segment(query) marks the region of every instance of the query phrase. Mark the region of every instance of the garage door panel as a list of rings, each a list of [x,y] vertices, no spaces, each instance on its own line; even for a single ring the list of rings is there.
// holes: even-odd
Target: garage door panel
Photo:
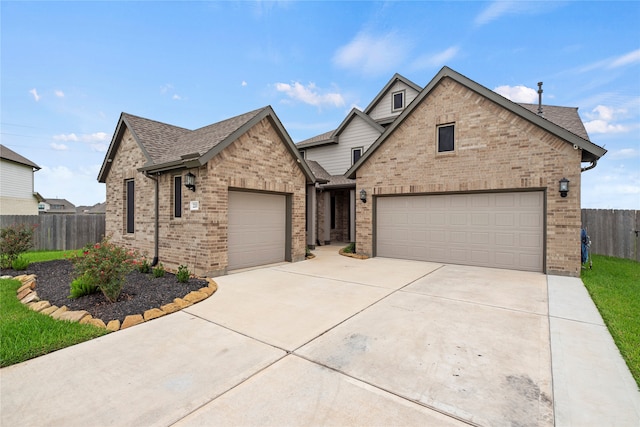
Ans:
[[[376,254],[383,256],[449,263],[455,263],[538,271],[543,269],[544,208],[542,192],[510,193],[492,193],[420,196],[397,196],[377,198]],[[409,217],[408,223],[398,219],[403,214]],[[398,256],[400,245],[406,255]]]
[[[229,191],[228,238],[228,269],[231,270],[284,261],[286,256],[285,252],[286,244],[286,196],[262,193]]]

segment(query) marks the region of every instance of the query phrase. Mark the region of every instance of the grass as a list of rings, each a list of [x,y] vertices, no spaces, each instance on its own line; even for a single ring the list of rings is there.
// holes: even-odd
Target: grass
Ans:
[[[66,251],[62,251],[59,250],[55,251],[30,251],[21,255],[30,262],[40,262],[60,259],[64,259],[72,254],[79,254],[81,250],[73,251],[75,250]]]
[[[593,255],[593,270],[582,270],[582,279],[630,370],[640,388],[640,263],[630,260],[597,255]]]
[[[19,281],[11,279],[0,279],[0,334],[2,338],[0,344],[0,367],[8,366],[104,335],[108,333],[106,330],[89,325],[83,325],[71,322],[56,320],[50,317],[31,310],[16,299],[16,291],[21,285]],[[59,251],[48,251],[46,252],[29,252],[23,255],[31,262],[38,262],[56,259],[61,259],[69,252]]]

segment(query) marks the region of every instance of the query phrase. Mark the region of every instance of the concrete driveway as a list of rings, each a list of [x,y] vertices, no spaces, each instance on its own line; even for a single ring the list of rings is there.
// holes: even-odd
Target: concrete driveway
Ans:
[[[212,297],[183,311],[14,366],[0,370],[0,425],[5,426],[55,425],[73,426],[144,425],[173,426],[252,425],[315,425],[554,426],[636,426],[640,424],[640,394],[580,280],[534,273],[377,258],[362,261],[339,256],[336,247],[323,247],[315,251],[318,258],[298,263],[272,266],[216,278],[220,290]]]

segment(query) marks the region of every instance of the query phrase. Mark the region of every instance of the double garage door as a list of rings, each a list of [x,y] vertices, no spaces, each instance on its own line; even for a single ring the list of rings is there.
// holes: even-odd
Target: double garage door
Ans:
[[[231,270],[285,261],[286,256],[286,196],[252,192],[228,191],[228,269]]]
[[[378,197],[376,207],[376,256],[387,257],[533,271],[543,271],[544,239],[544,201],[543,192],[514,192],[415,196],[400,196]]]

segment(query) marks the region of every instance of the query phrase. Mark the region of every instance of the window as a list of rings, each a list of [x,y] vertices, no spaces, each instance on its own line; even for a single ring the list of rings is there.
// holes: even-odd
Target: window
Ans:
[[[182,215],[182,177],[183,176],[179,175],[174,177],[174,217],[179,219]]]
[[[454,125],[446,125],[438,127],[438,152],[450,152],[454,151]]]
[[[400,91],[392,94],[392,112],[398,111],[403,109],[404,107],[404,97],[405,93],[404,91]]]
[[[362,156],[363,148],[361,147],[357,147],[359,148],[352,148],[352,165],[356,163],[360,158]]]
[[[134,192],[135,187],[134,184],[134,180],[127,180],[126,183],[126,233],[134,233],[134,211],[135,207]]]
[[[306,159],[306,150],[301,150],[299,151],[303,159]]]

